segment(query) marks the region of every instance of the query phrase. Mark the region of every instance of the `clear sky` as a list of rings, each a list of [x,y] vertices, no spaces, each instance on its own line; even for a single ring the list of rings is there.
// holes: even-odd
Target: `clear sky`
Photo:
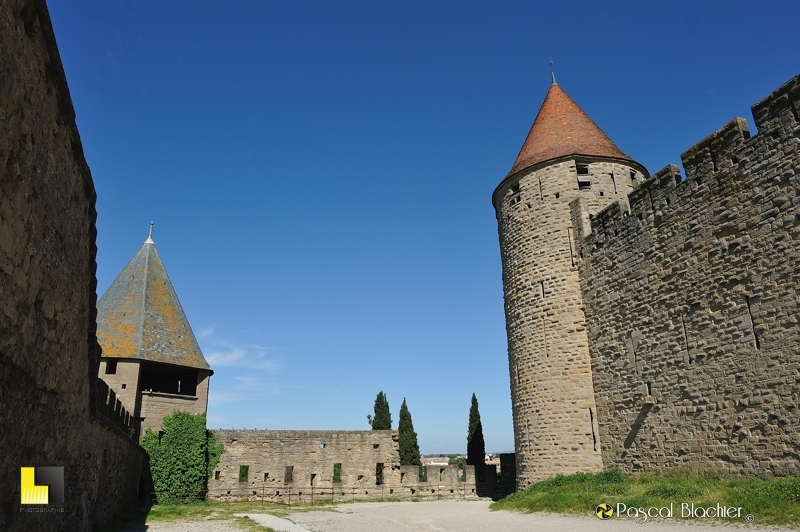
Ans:
[[[796,1],[584,2],[391,2],[50,0],[49,5],[84,147],[98,193],[98,295],[102,294],[145,240],[150,221],[155,221],[154,241],[201,346],[213,370],[208,415],[211,428],[365,429],[378,390],[386,391],[396,426],[400,404],[406,397],[423,453],[464,452],[471,393],[478,395],[488,452],[512,451],[513,438],[499,247],[491,193],[511,167],[548,88],[552,56],[558,82],[622,150],[654,172],[680,159],[681,153],[737,115],[751,119],[749,107],[800,71],[800,3]]]

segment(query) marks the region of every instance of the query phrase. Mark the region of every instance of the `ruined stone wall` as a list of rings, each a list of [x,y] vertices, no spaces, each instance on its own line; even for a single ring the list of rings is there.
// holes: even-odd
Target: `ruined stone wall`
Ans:
[[[142,452],[119,428],[94,417],[94,387],[100,355],[95,336],[95,235],[95,193],[89,169],[85,162],[71,102],[46,7],[40,0],[9,0],[0,2],[0,214],[0,447],[3,456],[0,471],[0,529],[15,531],[87,531],[136,497]],[[65,502],[62,513],[20,513],[20,468],[24,466],[64,466]]]
[[[668,166],[629,195],[629,205],[614,204],[592,218],[586,240],[585,205],[579,199],[572,203],[574,226],[583,260],[579,263],[604,464],[632,471],[678,467],[722,470],[737,474],[782,475],[800,472],[800,425],[798,418],[800,403],[800,145],[800,75],[751,108],[759,134],[750,137],[745,119],[736,119],[682,155],[686,176],[682,179],[676,166]]]
[[[521,490],[534,482],[557,474],[599,470],[602,466],[601,447],[594,418],[595,406],[577,263],[578,257],[573,233],[569,201],[579,197],[585,200],[589,212],[596,212],[615,200],[624,199],[635,183],[644,180],[647,171],[634,163],[608,159],[567,157],[561,160],[544,162],[503,181],[494,194],[500,236],[517,468],[517,485]]]
[[[465,482],[459,480],[456,466],[427,466],[427,481],[420,482],[418,466],[400,466],[398,442],[392,431],[302,431],[280,430],[215,430],[216,441],[226,447],[209,482],[209,494],[210,498],[226,500],[243,499],[288,502],[307,501],[311,498],[341,500],[387,498],[452,498],[475,497],[474,467],[468,466]],[[340,482],[334,482],[334,464],[340,464]],[[383,463],[382,483],[376,477],[376,466]],[[241,466],[247,466],[247,479],[240,483]],[[291,468],[291,479],[287,471],[287,467]]]

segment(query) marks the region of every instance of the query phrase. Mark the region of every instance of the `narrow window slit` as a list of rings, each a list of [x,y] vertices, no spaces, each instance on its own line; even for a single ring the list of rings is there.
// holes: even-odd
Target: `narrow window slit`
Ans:
[[[751,329],[755,340],[756,349],[760,351],[760,340],[757,333],[756,333],[754,321],[752,313],[750,297],[749,296],[745,296],[747,307],[751,325]]]

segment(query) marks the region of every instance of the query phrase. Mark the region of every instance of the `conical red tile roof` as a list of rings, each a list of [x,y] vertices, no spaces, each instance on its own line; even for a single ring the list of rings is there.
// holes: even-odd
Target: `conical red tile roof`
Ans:
[[[571,155],[610,157],[635,162],[618,148],[613,142],[557,84],[553,83],[550,88],[515,162],[508,175],[545,161]]]

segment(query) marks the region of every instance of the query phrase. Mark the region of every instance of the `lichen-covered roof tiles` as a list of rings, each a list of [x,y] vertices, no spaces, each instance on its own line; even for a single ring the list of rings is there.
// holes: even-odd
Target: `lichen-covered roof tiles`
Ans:
[[[614,143],[555,82],[551,86],[513,166],[508,176],[524,169],[543,162],[571,155],[577,155],[607,157],[633,161],[630,157],[621,151]]]
[[[97,303],[97,338],[103,350],[103,357],[136,359],[211,370],[203,355],[152,240],[149,237]]]

